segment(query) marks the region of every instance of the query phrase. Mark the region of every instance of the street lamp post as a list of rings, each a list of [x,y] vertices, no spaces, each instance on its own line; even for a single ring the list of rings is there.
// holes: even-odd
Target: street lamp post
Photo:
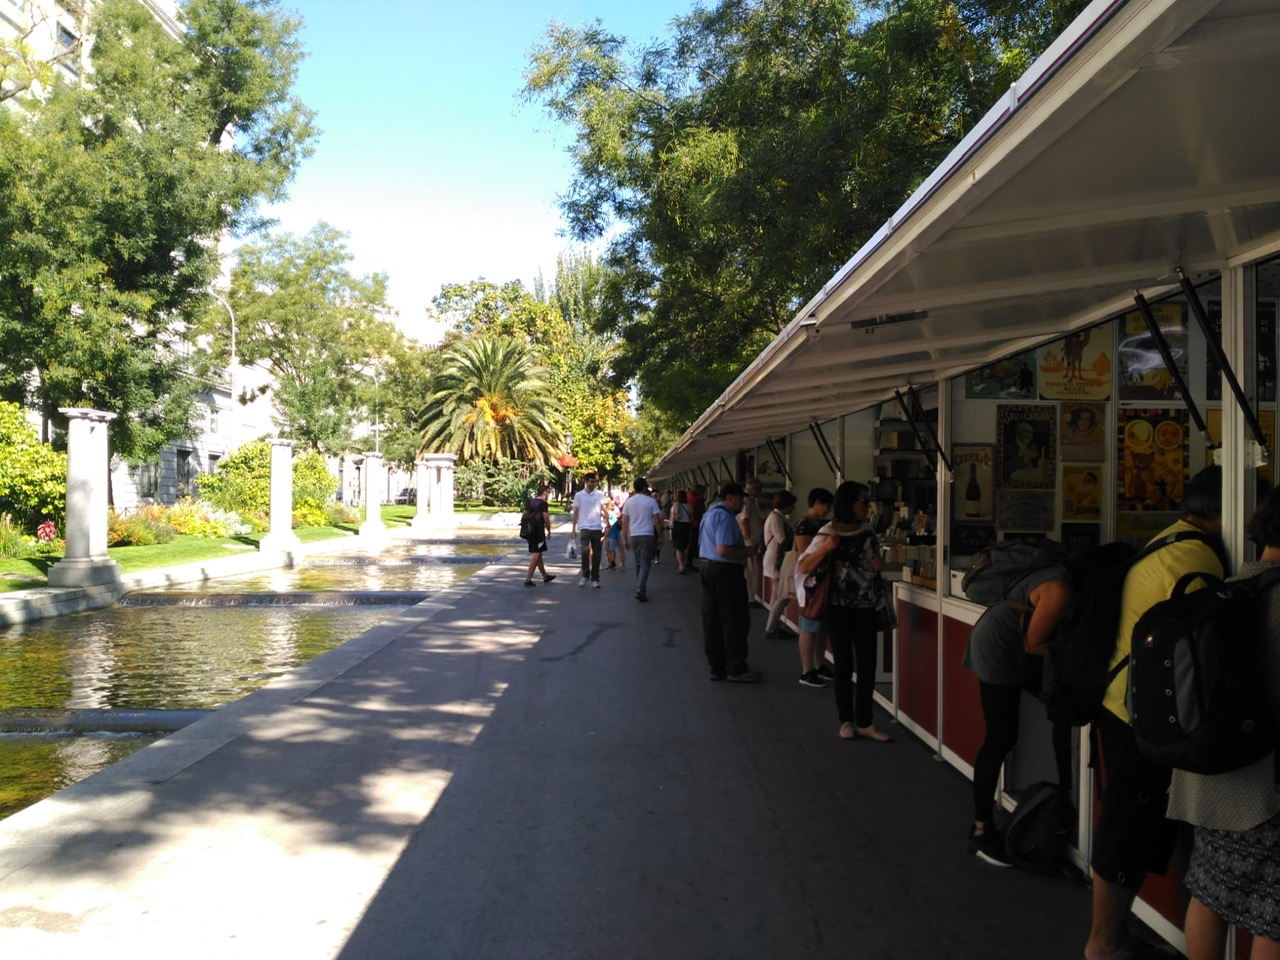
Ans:
[[[237,430],[237,420],[236,409],[237,401],[236,390],[237,344],[236,318],[233,310],[229,303],[219,295],[211,292],[211,297],[224,307],[229,314],[231,331],[230,348],[230,362],[229,369],[231,404],[231,421],[229,435],[229,450],[234,450]]]

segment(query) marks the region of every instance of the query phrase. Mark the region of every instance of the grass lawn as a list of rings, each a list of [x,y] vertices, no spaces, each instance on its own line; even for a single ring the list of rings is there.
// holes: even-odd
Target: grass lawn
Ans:
[[[225,538],[202,538],[179,535],[170,543],[145,546],[112,547],[108,549],[108,555],[119,563],[123,572],[127,573],[217,558],[255,549],[263,534],[256,533],[241,537]],[[47,586],[47,570],[61,555],[0,560],[0,591]],[[345,536],[355,531],[332,527],[302,527],[294,531],[302,542],[307,543]]]

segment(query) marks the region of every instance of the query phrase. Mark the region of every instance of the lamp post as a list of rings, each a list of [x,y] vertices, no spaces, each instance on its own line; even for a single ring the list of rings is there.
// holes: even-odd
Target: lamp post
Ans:
[[[233,450],[235,446],[237,418],[236,411],[237,398],[236,393],[237,343],[236,320],[234,312],[229,303],[218,294],[210,292],[210,296],[226,309],[230,318],[231,335],[230,344],[230,360],[229,369],[231,404],[231,422],[229,434],[229,450]]]

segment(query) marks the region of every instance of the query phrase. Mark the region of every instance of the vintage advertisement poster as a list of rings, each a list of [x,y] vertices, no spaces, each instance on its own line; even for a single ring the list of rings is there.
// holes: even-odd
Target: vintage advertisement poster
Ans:
[[[997,407],[997,485],[1003,489],[1054,489],[1055,483],[1057,409],[1054,405],[1025,405],[1001,404]]]
[[[1028,352],[999,361],[966,374],[965,383],[965,399],[1034,400],[1038,397],[1036,371],[1037,363],[1036,350]]]
[[[1092,463],[1105,460],[1106,454],[1105,405],[1100,403],[1064,402],[1060,407],[1061,460],[1068,462],[1087,462]]]
[[[1135,310],[1121,318],[1117,362],[1119,377],[1119,399],[1123,401],[1146,400],[1179,400],[1176,383],[1166,366],[1155,339],[1151,334],[1141,313]],[[1151,309],[1181,376],[1185,379],[1187,375],[1188,345],[1184,303],[1151,304]]]
[[[1101,499],[1103,468],[1102,463],[1081,465],[1064,465],[1062,472],[1063,476],[1062,491],[1062,507],[1061,514],[1064,522],[1081,521],[1096,521],[1101,519]]]
[[[1266,444],[1271,456],[1267,464],[1259,468],[1258,475],[1274,485],[1276,476],[1275,462],[1277,455],[1275,444],[1276,434],[1275,430],[1276,416],[1274,410],[1261,410],[1259,414],[1259,421]],[[1222,444],[1222,413],[1220,408],[1205,410],[1206,426],[1215,444]],[[1208,466],[1213,464],[1213,450],[1206,450],[1204,466]],[[1246,437],[1251,437],[1246,426]]]
[[[1276,398],[1276,342],[1277,300],[1259,297],[1256,304],[1255,323],[1255,343],[1257,359],[1255,398],[1262,402],[1273,402]],[[1212,353],[1206,350],[1206,398],[1212,402],[1222,400],[1224,384]],[[1211,300],[1205,302],[1205,311],[1210,329],[1217,340],[1221,343],[1221,301]]]
[[[1038,350],[1038,391],[1041,399],[1080,400],[1107,400],[1110,396],[1112,365],[1112,329],[1108,324],[1075,332]]]
[[[980,445],[956,444],[951,453],[954,471],[952,509],[952,515],[958,522],[990,521],[993,517],[994,475],[994,447],[988,444]]]
[[[1051,531],[1054,526],[1054,505],[1052,492],[1027,490],[1005,490],[998,491],[997,500],[997,524],[1004,531],[1012,530],[1041,533]]]
[[[1118,424],[1118,510],[1123,511],[1175,511],[1179,509],[1188,472],[1189,443],[1188,414],[1185,409],[1153,408],[1120,408]]]

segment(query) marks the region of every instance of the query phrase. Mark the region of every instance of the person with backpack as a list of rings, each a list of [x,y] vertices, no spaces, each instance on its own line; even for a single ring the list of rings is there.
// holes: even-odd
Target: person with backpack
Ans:
[[[968,841],[969,851],[985,862],[1002,868],[1012,864],[1002,837],[994,825],[994,800],[1001,768],[1016,743],[1019,731],[1019,718],[1023,689],[1038,695],[1046,644],[1066,609],[1069,593],[1066,568],[1059,564],[1034,569],[1014,581],[973,627],[961,662],[978,677],[985,736],[974,763],[973,784],[974,818]],[[1060,785],[1070,789],[1070,726],[1054,724],[1053,743]]]
[[[1172,769],[1148,760],[1139,752],[1125,703],[1131,641],[1135,624],[1148,609],[1169,597],[1182,575],[1196,571],[1221,578],[1225,569],[1220,554],[1222,469],[1214,465],[1201,471],[1187,484],[1182,503],[1184,517],[1153,538],[1152,544],[1179,532],[1199,535],[1173,542],[1144,555],[1129,568],[1124,580],[1120,617],[1111,664],[1114,676],[1104,695],[1102,709],[1093,727],[1094,760],[1098,772],[1100,812],[1095,829],[1092,857],[1092,913],[1090,934],[1084,950],[1085,960],[1126,960],[1134,954],[1128,939],[1128,919],[1136,895],[1149,872],[1165,873],[1176,841],[1177,827],[1165,818]]]
[[[801,612],[799,622],[800,629],[798,647],[801,664],[800,684],[814,688],[821,688],[834,678],[834,673],[826,662],[823,626],[821,620],[805,617]],[[792,551],[798,560],[808,548],[816,535],[824,526],[834,501],[834,494],[826,488],[816,487],[810,490],[807,499],[808,508],[796,526]],[[800,582],[804,575],[793,575],[792,588],[798,598],[801,594]]]
[[[543,582],[550,583],[556,578],[555,574],[548,573],[545,566],[544,555],[547,549],[551,527],[547,498],[550,489],[544,484],[538,487],[536,495],[527,502],[522,516],[520,536],[527,541],[530,557],[524,587],[534,587],[533,576],[536,571],[541,570]]]
[[[780,626],[780,620],[793,593],[790,582],[794,575],[794,532],[788,518],[798,499],[790,491],[782,490],[774,494],[771,511],[765,519],[763,530],[764,541],[763,576],[773,583],[768,614],[765,626],[765,637],[771,639],[790,639],[792,635]]]
[[[869,518],[867,485],[848,480],[837,488],[833,506],[833,520],[819,531],[809,549],[797,562],[798,573],[810,574],[822,563],[829,563],[830,601],[827,611],[834,662],[834,691],[840,727],[837,734],[846,741],[861,738],[879,742],[891,741],[891,736],[877,728],[873,721],[873,696],[878,650],[880,592],[885,588],[879,574],[883,566],[878,539]],[[858,679],[855,692],[852,676],[855,666],[855,651]]]
[[[1184,883],[1192,897],[1184,920],[1189,960],[1219,960],[1223,954],[1229,923],[1253,934],[1252,960],[1280,960],[1280,792],[1276,790],[1277,760],[1273,752],[1240,769],[1210,775],[1173,771],[1168,817],[1194,824],[1194,845]],[[1256,630],[1268,709],[1274,718],[1280,705],[1280,588],[1272,588],[1262,597]],[[1250,529],[1253,540],[1264,547],[1259,560],[1243,564],[1231,582],[1239,582],[1280,567],[1280,490],[1273,490],[1252,518]]]

